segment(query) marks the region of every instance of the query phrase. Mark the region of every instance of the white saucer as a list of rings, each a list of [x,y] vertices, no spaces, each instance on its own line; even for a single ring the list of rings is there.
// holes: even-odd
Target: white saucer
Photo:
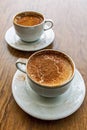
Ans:
[[[13,78],[12,85],[12,92],[15,100],[20,107],[27,113],[33,116],[34,117],[45,120],[55,120],[64,118],[70,115],[76,111],[81,105],[84,99],[85,95],[85,86],[84,81],[81,75],[77,69],[76,72],[76,73],[74,78],[72,82],[72,84],[68,91],[64,94],[55,98],[45,98],[38,95],[31,89],[29,85],[26,84],[26,75],[23,73],[17,70]]]
[[[43,33],[40,39],[40,40],[33,42],[28,42],[30,43],[22,41],[16,34],[13,25],[12,27],[8,29],[5,35],[5,39],[8,44],[12,47],[18,50],[25,51],[36,51],[44,48],[50,45],[53,41],[55,36],[53,31],[54,30],[50,29],[44,32],[44,35]]]

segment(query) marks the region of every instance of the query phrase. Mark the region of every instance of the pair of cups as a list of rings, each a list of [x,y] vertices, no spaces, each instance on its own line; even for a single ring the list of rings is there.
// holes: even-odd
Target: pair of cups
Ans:
[[[62,52],[51,49],[44,49],[46,50],[39,51],[35,53],[28,58],[28,60],[20,59],[17,60],[16,65],[17,69],[18,69],[27,75],[27,79],[28,83],[33,90],[40,95],[46,97],[55,97],[62,94],[67,91],[67,90],[70,86],[74,77],[75,71],[75,65],[71,57],[66,54]],[[48,30],[53,27],[53,23],[52,20],[46,20],[44,16],[41,14],[37,12],[27,11],[29,12],[23,12],[16,15],[13,20],[14,27],[17,34],[21,39],[22,40],[28,42],[32,42],[38,40],[44,32],[44,31]],[[25,70],[24,71],[22,67],[24,65]],[[49,27],[48,25],[49,23]]]
[[[25,11],[27,12],[22,12],[16,15],[13,20],[13,23],[16,33],[20,38],[22,40],[26,42],[33,42],[40,39],[41,35],[45,32],[43,31],[46,31],[52,28],[53,27],[53,23],[52,20],[48,19],[44,19],[46,18],[41,13],[32,11]]]

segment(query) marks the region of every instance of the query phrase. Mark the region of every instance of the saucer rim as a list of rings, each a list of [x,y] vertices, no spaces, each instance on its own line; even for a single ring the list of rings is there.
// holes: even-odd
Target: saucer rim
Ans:
[[[32,111],[32,113],[27,111],[27,110],[24,109],[23,105],[20,105],[22,104],[18,102],[16,97],[14,93],[14,89],[13,82],[17,73],[19,70],[16,71],[13,78],[12,83],[12,93],[15,100],[15,101],[21,109],[29,115],[35,118],[43,120],[49,120],[47,121],[53,120],[57,120],[65,118],[71,115],[79,109],[83,102],[86,94],[86,89],[84,80],[80,72],[76,69],[76,70],[79,74],[82,79],[84,86],[83,85],[84,93],[79,104],[78,103],[77,107],[74,108],[73,111],[72,111],[67,114],[68,113],[64,114],[64,116],[59,117],[55,117],[49,118],[51,117],[45,117],[45,118],[42,116],[36,116],[38,115],[34,113],[34,115]],[[19,73],[20,73],[20,72],[19,71]]]
[[[43,47],[38,48],[30,50],[31,49],[27,49],[28,44],[31,44],[31,43],[27,43],[24,41],[23,41],[19,38],[19,40],[23,42],[24,43],[25,43],[26,49],[20,47],[16,47],[16,45],[12,45],[14,44],[10,42],[7,37],[8,33],[10,33],[10,30],[15,28],[13,27],[15,26],[10,26],[12,27],[9,27],[5,34],[5,40],[8,45],[13,48],[20,51],[24,51],[28,52],[37,51],[43,49],[47,47],[54,42],[55,37],[55,33],[54,33],[53,29],[50,29],[46,31],[51,31],[52,33],[52,37],[53,37],[50,43],[49,41],[48,44],[47,44]],[[20,37],[18,36],[16,35],[18,34],[16,34],[14,29],[15,36]],[[37,41],[33,41],[35,42],[32,42],[32,44],[34,43]],[[13,34],[12,33],[12,35],[13,35]],[[43,34],[42,33],[42,35],[43,35]]]

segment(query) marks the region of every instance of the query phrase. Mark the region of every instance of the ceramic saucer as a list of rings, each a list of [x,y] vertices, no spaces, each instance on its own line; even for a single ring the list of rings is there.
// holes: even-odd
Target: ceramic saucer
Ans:
[[[54,37],[54,33],[52,29],[50,29],[46,31],[44,31],[44,32],[39,40],[34,42],[25,42],[20,39],[16,34],[13,25],[12,27],[8,29],[5,35],[5,39],[8,44],[9,45],[14,48],[18,50],[25,51],[36,51],[44,48],[51,44],[53,42],[55,35]]]
[[[70,88],[63,94],[62,95],[55,98],[48,98],[42,97],[36,94],[30,87],[27,83],[26,80],[26,75],[23,73],[17,70],[13,78],[12,85],[12,92],[15,100],[20,107],[27,113],[34,117],[45,120],[55,120],[64,118],[70,115],[76,111],[81,105],[84,99],[85,95],[85,86],[84,81],[81,75],[77,69],[75,75],[75,76],[72,82],[72,84]]]

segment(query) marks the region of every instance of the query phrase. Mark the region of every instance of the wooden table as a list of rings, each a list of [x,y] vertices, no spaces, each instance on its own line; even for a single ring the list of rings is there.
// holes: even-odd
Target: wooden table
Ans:
[[[80,108],[75,113],[68,117],[64,119],[53,121],[45,121],[37,119],[25,113],[16,103],[13,97],[12,92],[12,80],[15,73],[17,69],[16,70],[15,64],[16,60],[21,57],[27,58],[34,52],[25,52],[19,51],[10,47],[6,42],[4,38],[6,32],[12,25],[12,20],[14,15],[19,12],[27,10],[34,10],[39,11],[45,15],[46,17],[51,19],[54,21],[54,25],[53,29],[55,33],[55,39],[52,45],[46,48],[50,48],[58,50],[62,50],[66,52],[68,54],[74,59],[77,69],[79,70],[83,77],[86,85],[87,85],[87,1],[85,0],[39,0],[31,0],[33,1],[27,0],[1,0],[0,3],[0,130],[87,130],[87,107],[86,109],[87,96],[86,96],[84,101]]]

